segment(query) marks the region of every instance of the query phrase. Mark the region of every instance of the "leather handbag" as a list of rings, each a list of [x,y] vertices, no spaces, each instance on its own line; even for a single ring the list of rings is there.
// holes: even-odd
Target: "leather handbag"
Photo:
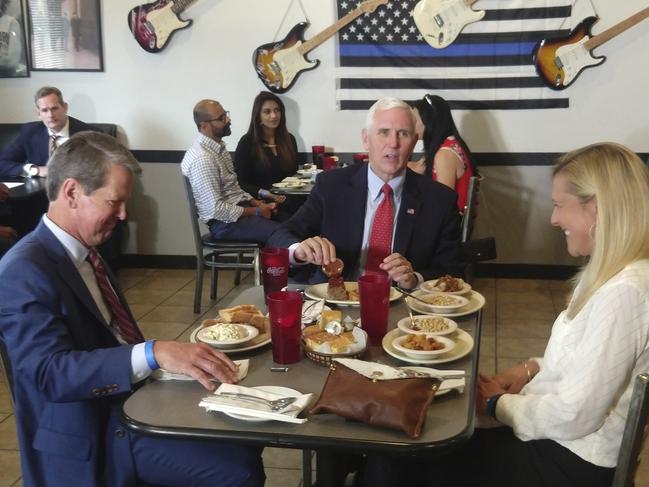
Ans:
[[[401,430],[413,438],[419,437],[426,417],[427,410],[441,382],[439,379],[430,377],[400,378],[382,379],[378,377],[369,378],[335,360],[331,365],[329,374],[318,400],[311,409],[310,414],[330,413],[352,420],[360,421],[372,425]],[[381,375],[380,371],[375,373]]]

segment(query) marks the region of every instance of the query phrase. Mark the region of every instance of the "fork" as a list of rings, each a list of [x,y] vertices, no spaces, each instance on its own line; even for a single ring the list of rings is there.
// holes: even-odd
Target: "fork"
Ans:
[[[398,286],[392,286],[394,289],[403,294],[413,299],[423,303],[429,306],[432,304],[428,302],[417,296],[416,296],[408,291],[405,290]]]
[[[286,397],[274,400],[271,400],[256,396],[243,393],[231,392],[220,392],[219,395],[227,397],[231,397],[238,398],[245,401],[256,402],[261,403],[266,405],[273,411],[279,411],[285,408],[297,400],[297,397]]]

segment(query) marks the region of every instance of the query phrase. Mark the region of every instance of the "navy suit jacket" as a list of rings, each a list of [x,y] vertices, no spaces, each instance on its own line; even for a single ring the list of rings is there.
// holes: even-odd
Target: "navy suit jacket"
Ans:
[[[21,175],[24,164],[29,163],[41,166],[47,165],[49,157],[49,133],[47,127],[40,121],[27,123],[22,127],[18,136],[11,144],[0,153],[0,176],[10,176],[15,177]],[[98,130],[85,123],[72,117],[69,117],[69,132],[70,136],[78,132],[88,130],[95,131]]]
[[[120,345],[107,326],[79,272],[60,243],[42,221],[38,227],[15,245],[0,262],[0,337],[5,343],[10,358],[14,388],[15,411],[20,448],[23,482],[26,487],[59,486],[120,486],[135,485],[135,473],[130,446],[130,434],[119,425],[121,405],[131,391],[131,345]],[[110,276],[112,284],[128,310],[114,277]]]
[[[318,177],[313,190],[305,203],[295,215],[279,227],[266,244],[270,247],[287,247],[306,238],[319,235],[327,238],[335,245],[337,256],[345,263],[344,278],[351,281],[353,271],[357,268],[361,249],[367,198],[367,163],[321,173]],[[456,205],[457,195],[452,189],[407,169],[404,184],[392,252],[398,252],[410,261],[414,269],[428,279],[448,273],[457,275],[463,272],[459,257],[460,220]],[[319,268],[311,282],[324,282],[326,278]]]

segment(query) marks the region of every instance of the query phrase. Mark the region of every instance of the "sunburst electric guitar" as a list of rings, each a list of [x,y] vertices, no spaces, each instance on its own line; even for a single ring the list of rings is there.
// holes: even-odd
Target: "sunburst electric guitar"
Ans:
[[[283,40],[276,42],[265,44],[256,49],[253,55],[253,64],[259,78],[270,91],[277,93],[283,93],[289,90],[303,71],[315,69],[319,64],[319,60],[312,61],[305,58],[306,54],[319,45],[362,14],[373,12],[378,6],[387,4],[389,0],[366,0],[355,9],[349,12],[333,24],[312,38],[305,42],[303,35],[308,23],[303,22],[295,25]]]
[[[159,0],[159,1],[141,5],[132,9],[128,15],[128,25],[135,39],[143,49],[151,53],[155,53],[162,50],[176,31],[190,26],[193,20],[183,20],[178,16],[196,0]]]
[[[439,49],[447,47],[454,41],[466,25],[480,20],[485,16],[485,11],[473,11],[470,6],[478,0],[422,0],[417,3],[412,12],[413,19],[418,29],[426,42],[433,47]]]
[[[536,46],[533,53],[536,70],[541,79],[551,88],[555,90],[562,90],[571,85],[585,68],[601,64],[607,59],[603,56],[597,57],[592,57],[591,50],[602,44],[633,26],[649,16],[649,6],[596,36],[591,37],[591,27],[597,21],[597,17],[589,17],[585,19],[572,30],[568,36],[554,39],[545,39]]]

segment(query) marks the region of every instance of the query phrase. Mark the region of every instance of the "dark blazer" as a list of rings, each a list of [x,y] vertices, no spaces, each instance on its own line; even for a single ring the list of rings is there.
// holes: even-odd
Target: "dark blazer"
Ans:
[[[287,247],[306,238],[319,235],[327,238],[336,246],[336,254],[345,264],[344,278],[350,281],[352,272],[357,268],[362,241],[367,197],[367,163],[321,173],[317,178],[316,183],[307,201],[293,217],[279,227],[266,244],[270,247]],[[393,251],[401,254],[409,260],[415,269],[428,279],[448,273],[457,275],[463,271],[459,256],[460,220],[456,205],[457,196],[452,189],[407,169],[397,223]],[[327,280],[319,268],[311,281],[320,282]]]
[[[49,135],[47,127],[40,121],[25,123],[17,138],[7,147],[0,154],[0,176],[21,176],[23,165],[29,163],[41,166],[46,165],[49,158]],[[69,116],[69,130],[70,136],[78,132],[88,130],[98,130],[81,121]]]
[[[120,426],[119,417],[122,402],[131,391],[131,346],[120,345],[108,328],[82,278],[61,244],[42,221],[35,230],[16,244],[0,261],[0,338],[5,342],[12,368],[17,429],[20,447],[23,482],[26,487],[57,486],[118,486],[135,485],[135,473],[130,446],[130,433]],[[126,303],[112,274],[112,284],[127,309]]]

